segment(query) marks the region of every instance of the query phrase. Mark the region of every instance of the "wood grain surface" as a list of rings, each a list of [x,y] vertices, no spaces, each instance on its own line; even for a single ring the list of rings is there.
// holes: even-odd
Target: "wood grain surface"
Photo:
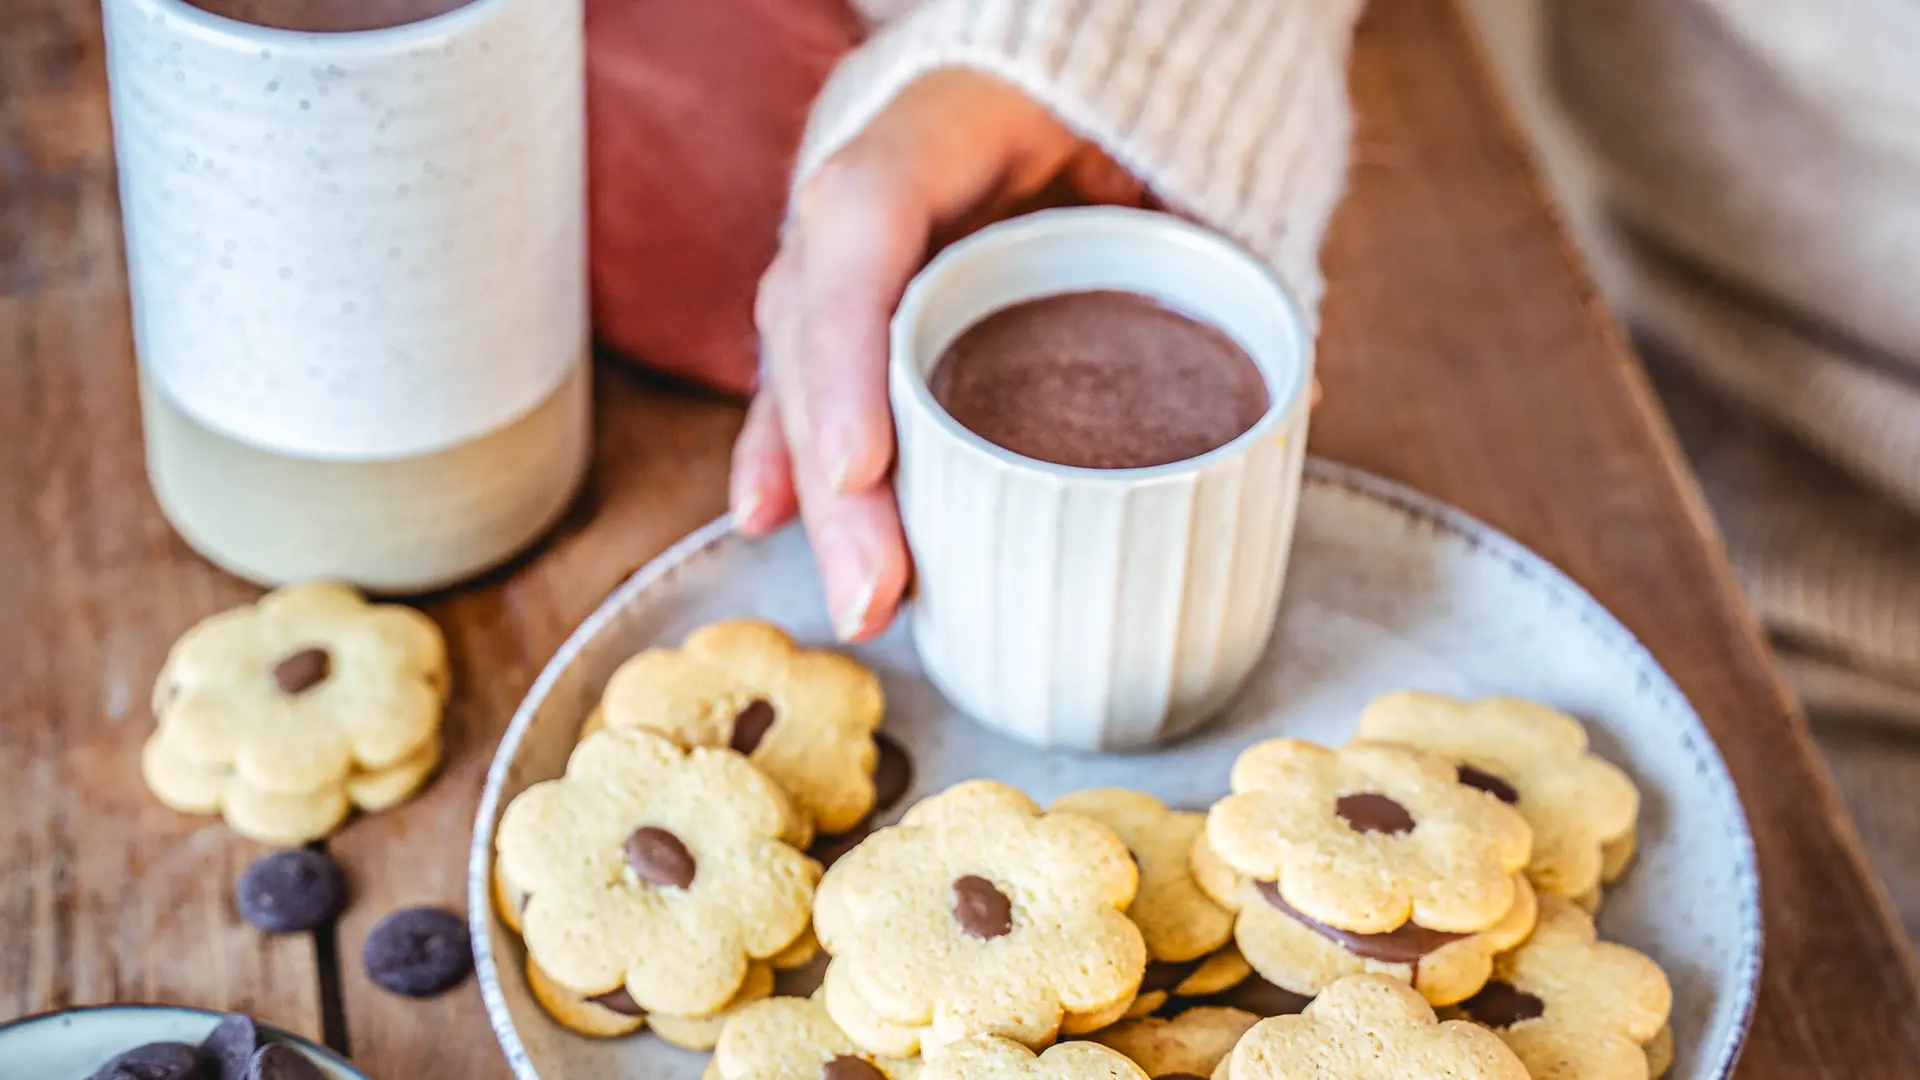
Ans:
[[[500,1080],[506,1073],[472,984],[424,1004],[392,998],[366,982],[357,955],[371,922],[397,904],[461,904],[465,848],[485,764],[514,705],[559,640],[625,574],[722,507],[726,450],[740,414],[731,404],[674,393],[610,365],[600,369],[598,462],[590,492],[565,526],[536,552],[478,584],[423,602],[451,639],[457,684],[444,774],[406,809],[354,823],[331,843],[353,879],[356,902],[333,935],[265,939],[238,922],[228,897],[236,870],[258,850],[215,825],[163,811],[141,787],[136,754],[151,724],[145,697],[168,643],[198,618],[256,593],[201,562],[168,531],[144,485],[96,6],[91,0],[8,0],[0,36],[0,658],[0,1001],[0,1018],[81,1002],[161,1000],[244,1010],[344,1045],[377,1078]],[[1708,722],[1744,795],[1759,845],[1769,932],[1765,986],[1740,1078],[1906,1080],[1920,1075],[1920,976],[1798,715],[1776,679],[1642,373],[1593,293],[1537,188],[1515,132],[1451,6],[1431,0],[1374,0],[1356,49],[1353,84],[1361,120],[1352,189],[1329,244],[1323,370],[1329,397],[1315,424],[1314,449],[1416,486],[1476,513],[1558,563],[1612,608],[1653,650]]]

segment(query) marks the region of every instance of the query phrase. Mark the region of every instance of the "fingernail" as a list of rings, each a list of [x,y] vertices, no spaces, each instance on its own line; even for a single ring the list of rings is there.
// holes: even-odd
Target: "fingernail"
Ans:
[[[732,512],[735,529],[744,532],[751,532],[754,527],[761,504],[757,495],[749,494],[736,499]]]
[[[843,641],[852,641],[864,629],[877,589],[877,577],[868,570],[860,588],[835,619],[836,634]]]
[[[849,490],[849,483],[853,462],[853,452],[849,449],[842,449],[835,455],[829,480],[836,492],[845,493]]]

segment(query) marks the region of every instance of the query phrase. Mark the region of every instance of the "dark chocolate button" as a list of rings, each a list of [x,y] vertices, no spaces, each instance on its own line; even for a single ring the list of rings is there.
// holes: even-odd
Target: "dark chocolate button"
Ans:
[[[588,998],[588,1001],[614,1012],[630,1017],[640,1017],[646,1015],[645,1011],[633,998],[624,985],[612,991]]]
[[[627,865],[640,880],[656,885],[684,889],[690,887],[696,876],[696,861],[681,840],[670,831],[652,826],[646,826],[635,830],[624,843]]]
[[[324,648],[310,647],[292,653],[283,658],[274,666],[272,674],[276,684],[283,693],[294,695],[301,693],[328,678],[331,667],[331,656]]]
[[[953,887],[955,901],[953,911],[963,930],[970,936],[985,940],[997,938],[1010,933],[1012,927],[1011,900],[988,879],[975,875],[966,875],[955,880]]]
[[[464,922],[457,916],[441,909],[421,907],[396,911],[383,918],[370,932],[363,947],[363,964],[371,980],[393,993],[411,997],[426,997],[443,991],[461,982],[472,969],[472,953]]]
[[[731,749],[743,755],[751,755],[778,718],[772,704],[763,699],[755,699],[737,713],[734,719],[730,745]]]
[[[1416,823],[1406,808],[1392,798],[1376,793],[1360,793],[1341,796],[1336,802],[1336,812],[1353,830],[1363,833],[1382,833],[1397,835],[1411,831]]]
[[[875,731],[874,738],[878,753],[873,779],[875,791],[875,801],[869,816],[884,813],[894,807],[911,787],[913,776],[913,764],[903,745],[884,733]]]
[[[204,1060],[198,1048],[180,1043],[163,1042],[143,1045],[122,1053],[100,1067],[92,1076],[92,1080],[202,1080]]]
[[[259,1046],[259,1034],[251,1018],[241,1014],[230,1014],[221,1020],[203,1042],[201,1048],[212,1070],[210,1080],[247,1080],[251,1061]]]
[[[824,1063],[821,1068],[821,1080],[887,1080],[885,1074],[870,1062],[860,1057],[849,1055],[839,1055]]]
[[[1446,945],[1472,935],[1432,930],[1409,921],[1386,933],[1364,934],[1342,930],[1314,920],[1288,904],[1273,881],[1255,881],[1256,890],[1268,904],[1356,955],[1364,958],[1392,964],[1415,964],[1422,957]]]
[[[1524,992],[1507,982],[1497,980],[1488,982],[1480,992],[1461,1005],[1462,1010],[1475,1022],[1491,1028],[1505,1029],[1523,1021],[1539,1018],[1544,1014],[1545,1004],[1540,997]]]
[[[1500,777],[1470,765],[1463,764],[1457,767],[1457,775],[1459,782],[1492,795],[1504,803],[1511,805],[1517,804],[1520,797],[1518,791],[1510,784]]]
[[[302,1052],[290,1045],[275,1043],[260,1048],[251,1062],[247,1080],[326,1080],[325,1074]]]
[[[347,884],[340,866],[324,852],[307,849],[292,849],[274,852],[254,861],[241,875],[235,889],[236,904],[243,917],[254,926],[269,933],[306,932],[334,920],[346,905]]]
[[[1146,967],[1140,987],[1141,992],[1165,991],[1173,989],[1199,969],[1203,961],[1197,959],[1189,962],[1150,962]]]

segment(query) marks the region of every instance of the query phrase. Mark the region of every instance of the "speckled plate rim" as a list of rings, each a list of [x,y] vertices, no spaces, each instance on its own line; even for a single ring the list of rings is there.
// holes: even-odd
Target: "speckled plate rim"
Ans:
[[[1306,465],[1307,486],[1333,488],[1378,504],[1431,531],[1447,535],[1501,562],[1515,577],[1551,594],[1566,611],[1625,660],[1680,729],[1683,743],[1704,779],[1722,790],[1728,803],[1741,811],[1730,823],[1741,895],[1738,984],[1729,988],[1737,1021],[1714,1069],[1699,1080],[1729,1080],[1747,1039],[1757,1001],[1764,935],[1755,849],[1744,808],[1726,765],[1694,708],[1644,645],[1610,612],[1565,573],[1523,545],[1471,515],[1400,484],[1350,466],[1311,456]],[[477,813],[468,862],[468,922],[483,1000],[498,1041],[517,1080],[545,1080],[533,1066],[516,1031],[502,989],[492,941],[490,881],[493,831],[511,766],[540,706],[581,651],[632,602],[693,558],[726,540],[734,531],[731,517],[724,515],[689,534],[631,575],[571,634],[545,666],[514,715],[489,768]]]
[[[0,1043],[27,1028],[81,1015],[108,1018],[117,1013],[137,1013],[142,1014],[169,1013],[185,1015],[217,1022],[230,1013],[200,1007],[157,1003],[103,1003],[67,1007],[29,1014],[0,1022]],[[373,1080],[368,1075],[338,1053],[319,1043],[276,1025],[256,1020],[256,1027],[275,1040],[293,1045],[309,1056],[355,1080]]]

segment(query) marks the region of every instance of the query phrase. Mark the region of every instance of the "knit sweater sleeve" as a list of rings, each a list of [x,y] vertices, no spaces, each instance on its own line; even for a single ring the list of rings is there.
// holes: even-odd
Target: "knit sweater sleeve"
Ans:
[[[1145,182],[1168,207],[1206,223],[1267,258],[1309,311],[1316,310],[1322,287],[1318,247],[1343,185],[1350,125],[1346,94],[1346,59],[1361,0],[924,0],[882,23],[870,39],[841,63],[816,103],[798,159],[797,180],[802,182],[856,135],[907,85],[933,69],[966,66],[1020,87]]]

